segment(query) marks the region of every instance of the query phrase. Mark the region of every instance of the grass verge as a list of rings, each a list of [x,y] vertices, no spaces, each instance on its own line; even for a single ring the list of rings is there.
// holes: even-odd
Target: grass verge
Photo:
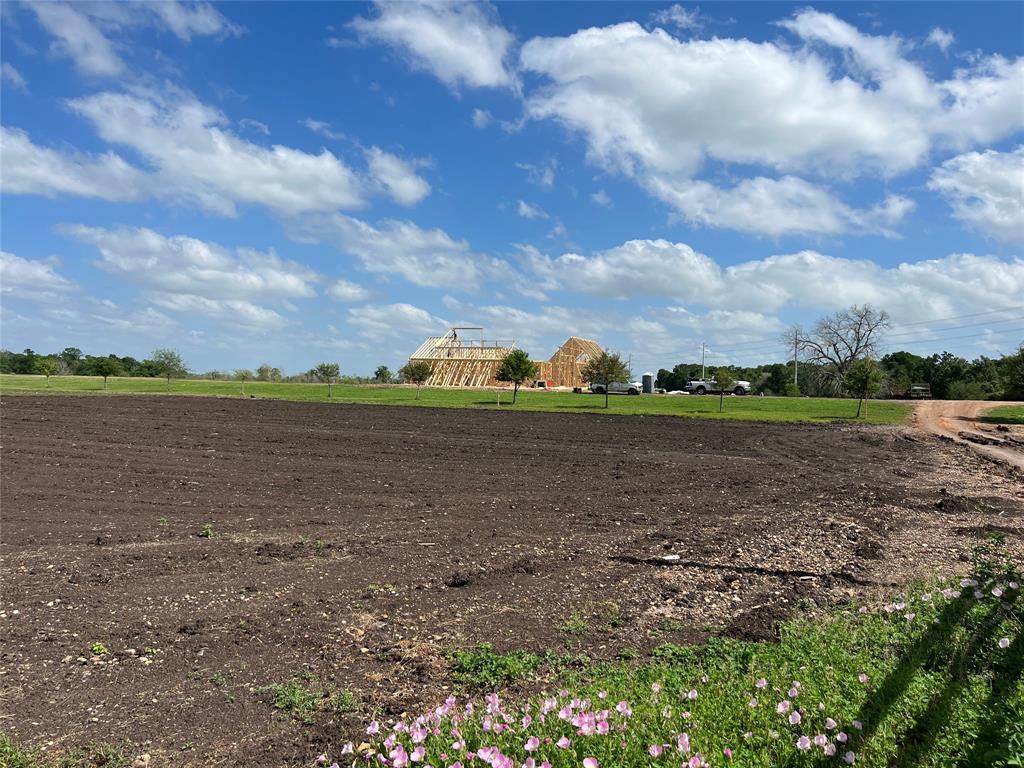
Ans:
[[[1006,557],[1005,541],[993,536],[977,549],[972,578],[913,590],[884,606],[846,606],[824,615],[804,617],[784,624],[778,644],[715,638],[701,646],[663,645],[641,662],[593,664],[576,668],[553,664],[548,680],[555,690],[531,698],[488,694],[481,700],[448,698],[443,706],[419,718],[369,724],[365,754],[375,750],[392,764],[525,766],[561,768],[636,768],[718,766],[788,768],[853,764],[875,768],[922,766],[1007,768],[1024,764],[1024,598],[1020,598],[1020,577]],[[495,691],[511,679],[545,677],[534,656],[480,647],[455,660],[467,694],[489,683]],[[362,765],[368,756],[351,745],[335,757],[343,765]]]
[[[515,406],[510,405],[512,393],[499,390],[423,388],[418,399],[415,388],[405,386],[333,385],[330,399],[326,384],[246,382],[244,399],[256,398],[361,404],[490,409],[646,416],[671,416],[760,421],[825,422],[853,420],[856,412],[857,400],[830,398],[728,397],[720,414],[718,398],[709,396],[620,395],[610,398],[608,410],[604,408],[604,398],[596,395],[549,391],[521,390]],[[109,377],[105,391],[101,378],[73,376],[52,376],[48,384],[43,376],[0,375],[0,393],[163,394],[243,397],[239,382],[192,379],[173,381],[168,393],[164,379]],[[908,420],[913,406],[905,402],[873,400],[866,403],[861,423],[882,424],[902,424]]]
[[[1007,405],[994,408],[986,412],[981,418],[981,420],[988,423],[1007,424],[1019,424],[1024,425],[1024,406]]]

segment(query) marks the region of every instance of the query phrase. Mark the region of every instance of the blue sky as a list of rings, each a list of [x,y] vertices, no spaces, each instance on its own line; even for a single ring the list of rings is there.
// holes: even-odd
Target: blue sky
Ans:
[[[695,359],[706,341],[713,361],[745,364],[786,358],[778,338],[784,328],[857,303],[872,303],[893,315],[888,347],[989,355],[1012,351],[1024,336],[1024,6],[1018,3],[708,4],[583,3],[435,4],[51,3],[2,5],[2,345],[50,352],[74,344],[89,353],[146,355],[157,346],[177,347],[195,371],[255,366],[265,361],[292,372],[334,359],[350,374],[400,366],[423,337],[453,324],[483,325],[489,338],[511,339],[543,359],[568,335],[585,335],[631,356],[637,372]]]

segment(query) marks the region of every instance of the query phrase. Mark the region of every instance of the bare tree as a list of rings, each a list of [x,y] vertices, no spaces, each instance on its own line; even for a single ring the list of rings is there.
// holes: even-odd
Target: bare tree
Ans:
[[[819,319],[809,333],[796,329],[796,343],[804,359],[818,365],[831,386],[836,389],[841,388],[844,379],[854,361],[867,357],[875,357],[883,334],[891,322],[888,313],[866,304],[861,306],[854,305],[847,309]]]

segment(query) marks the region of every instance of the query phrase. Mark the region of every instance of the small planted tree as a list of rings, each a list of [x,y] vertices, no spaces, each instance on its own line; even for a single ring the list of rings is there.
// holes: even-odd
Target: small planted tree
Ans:
[[[282,377],[280,369],[276,367],[273,367],[266,363],[262,363],[257,369],[255,378],[260,381],[279,381]]]
[[[241,383],[241,393],[244,397],[245,393],[244,385],[246,381],[253,379],[253,371],[246,369],[236,369],[233,374],[235,379]]]
[[[110,357],[100,357],[92,360],[92,371],[103,378],[103,389],[107,390],[107,380],[109,376],[117,376],[121,371],[121,367],[118,361]]]
[[[629,381],[631,373],[628,367],[622,359],[620,353],[610,352],[603,352],[599,355],[591,358],[584,367],[581,373],[583,379],[592,385],[597,385],[603,388],[605,396],[605,408],[609,408],[609,388],[612,383]]]
[[[313,372],[317,379],[328,384],[328,397],[332,397],[332,385],[340,374],[340,366],[336,363],[328,363],[324,362],[316,366],[313,370]]]
[[[182,356],[176,350],[165,348],[160,348],[153,351],[151,358],[152,368],[160,375],[165,377],[168,391],[170,390],[170,383],[172,378],[187,375],[188,369],[183,360]]]
[[[386,384],[391,382],[392,378],[392,375],[388,367],[383,365],[377,367],[374,373],[374,381],[378,383]]]
[[[516,403],[518,389],[525,381],[535,379],[538,373],[536,365],[525,351],[520,349],[514,349],[503,358],[495,375],[496,380],[503,382],[509,382],[513,384],[513,404]]]
[[[416,393],[416,399],[420,399],[420,389],[425,382],[429,379],[432,374],[432,369],[429,363],[425,361],[410,361],[399,370],[399,374],[404,381],[410,382],[415,384],[417,388]]]
[[[735,379],[731,371],[724,367],[716,370],[716,385],[719,390],[720,396],[720,404],[719,413],[723,412],[724,404],[724,393],[732,388],[735,382]]]
[[[59,373],[60,367],[58,361],[52,358],[40,358],[35,361],[35,371],[39,374],[45,376],[46,382],[46,387],[50,386],[49,380],[50,376]]]
[[[860,358],[851,363],[843,379],[843,385],[851,395],[858,398],[858,404],[856,418],[860,418],[864,399],[874,396],[879,392],[885,379],[885,374],[875,361],[870,358]]]

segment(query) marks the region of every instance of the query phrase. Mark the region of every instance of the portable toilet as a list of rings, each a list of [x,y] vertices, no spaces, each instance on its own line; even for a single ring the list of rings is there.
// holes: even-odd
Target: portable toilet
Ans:
[[[642,374],[642,391],[646,394],[653,394],[654,392],[655,375],[649,371]]]

